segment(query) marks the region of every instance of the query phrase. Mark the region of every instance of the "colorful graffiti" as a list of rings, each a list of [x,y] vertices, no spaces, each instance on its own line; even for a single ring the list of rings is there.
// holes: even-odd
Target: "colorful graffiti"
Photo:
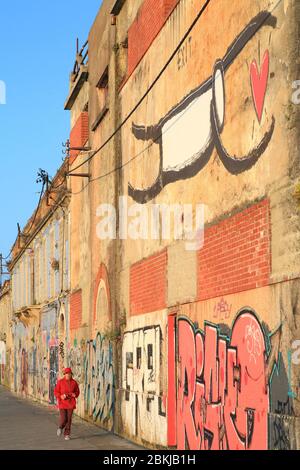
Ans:
[[[154,442],[159,445],[166,445],[167,425],[166,419],[165,402],[162,391],[162,379],[163,375],[162,360],[162,334],[160,326],[151,326],[124,333],[124,338],[122,352],[122,387],[125,395],[125,399],[122,403],[122,414],[125,428],[134,436],[139,436],[144,442]]]
[[[50,347],[49,360],[50,365],[49,382],[49,403],[51,404],[55,404],[56,400],[55,399],[54,393],[54,389],[56,385],[58,375],[59,367],[59,350],[58,346],[52,346],[54,347]]]
[[[277,450],[292,450],[293,446],[290,431],[292,419],[295,415],[293,407],[290,400],[289,396],[285,402],[278,400],[274,412],[270,418],[270,448]]]
[[[273,422],[273,430],[274,438],[273,449],[278,450],[291,450],[290,439],[290,434],[289,429],[290,425],[290,421],[283,416],[276,416]]]
[[[17,322],[13,329],[14,349],[14,388],[15,392],[35,397],[51,404],[55,404],[54,389],[58,374],[59,368],[59,350],[57,336],[57,304],[52,304],[41,311],[41,324],[37,326],[27,325],[22,322]]]
[[[63,341],[61,340],[59,343],[59,370],[62,371],[65,366],[65,346]]]
[[[149,187],[145,189],[134,188],[129,182],[128,193],[136,202],[143,204],[157,196],[166,185],[176,181],[191,178],[201,171],[209,162],[215,148],[222,163],[229,173],[236,175],[246,171],[253,167],[265,152],[272,138],[275,127],[275,120],[273,116],[271,126],[257,146],[250,150],[248,154],[240,157],[230,155],[223,144],[221,136],[224,128],[226,110],[225,79],[226,73],[248,43],[263,26],[276,27],[277,19],[267,11],[262,11],[249,23],[229,47],[223,59],[216,62],[212,76],[194,90],[162,118],[157,125],[149,126],[132,124],[132,133],[136,139],[144,141],[151,140],[159,146],[160,158],[160,171],[155,182]],[[260,74],[256,62],[252,62],[250,70],[252,95],[255,109],[260,122],[261,120],[267,86],[269,66],[269,52],[267,51],[264,57]],[[194,123],[199,123],[199,127]]]
[[[37,367],[37,349],[34,345],[29,351],[28,356],[28,366],[29,386],[29,392],[32,396],[36,396],[37,394],[37,372],[38,374]]]
[[[275,368],[271,376],[269,393],[270,399],[269,428],[269,449],[276,450],[292,450],[297,448],[294,436],[293,426],[295,414],[293,402],[297,395],[291,390],[290,363],[289,350],[288,352],[287,369],[281,354],[280,356],[280,366]]]
[[[74,378],[78,383],[82,383],[83,381],[84,362],[83,353],[82,347],[79,346],[75,347],[74,345],[74,347],[70,349],[68,356],[68,366],[72,368]]]
[[[64,348],[64,344],[62,340],[59,345],[59,355],[62,359],[63,361],[65,357]]]
[[[37,392],[39,397],[43,400],[47,400],[49,392],[49,374],[48,357],[48,353],[43,345],[37,347],[37,351]]]
[[[178,343],[178,379],[169,380],[169,391],[170,405],[168,411],[168,426],[176,429],[176,433],[169,432],[169,445],[176,445],[178,449],[225,450],[268,449],[268,414],[270,406],[270,378],[279,356],[279,330],[269,338],[264,331],[254,311],[247,307],[239,312],[234,322],[230,337],[221,333],[219,327],[209,323],[205,324],[204,333],[186,318],[179,318],[177,327]],[[170,318],[169,341],[174,345],[175,322]],[[170,370],[175,372],[174,364],[176,360],[174,355],[168,359]],[[177,403],[173,400],[177,390]],[[174,353],[175,347],[168,352]]]
[[[112,346],[110,342],[102,337],[99,332],[94,341],[88,341],[84,361],[84,389],[85,411],[94,421],[98,421],[110,430],[112,429],[113,425],[114,400],[115,396],[114,383],[113,358]]]

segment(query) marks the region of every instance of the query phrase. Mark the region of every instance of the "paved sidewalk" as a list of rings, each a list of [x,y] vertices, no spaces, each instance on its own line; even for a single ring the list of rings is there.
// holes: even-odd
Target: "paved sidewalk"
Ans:
[[[50,409],[40,404],[24,399],[17,397],[0,385],[0,450],[108,450],[142,450],[142,448],[137,446],[132,443],[107,432],[92,424],[86,422],[77,417],[74,417],[72,429],[72,439],[66,442],[63,437],[58,438],[56,435],[58,410]]]

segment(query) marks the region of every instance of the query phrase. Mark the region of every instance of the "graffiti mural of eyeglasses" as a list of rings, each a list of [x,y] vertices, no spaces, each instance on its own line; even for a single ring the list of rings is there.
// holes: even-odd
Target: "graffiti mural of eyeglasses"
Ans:
[[[230,174],[237,175],[251,169],[265,152],[272,138],[275,127],[275,119],[273,115],[270,126],[259,143],[246,155],[239,157],[229,154],[222,141],[222,134],[225,122],[226,101],[225,86],[226,74],[232,65],[249,42],[262,27],[276,28],[277,20],[269,11],[263,11],[256,16],[235,39],[228,49],[223,59],[216,60],[212,76],[191,92],[162,118],[156,125],[150,126],[132,124],[132,133],[137,140],[146,141],[152,141],[159,146],[160,162],[159,173],[156,180],[150,187],[143,189],[135,188],[129,182],[128,193],[136,202],[143,204],[153,199],[170,183],[191,178],[201,171],[208,164],[215,148],[223,165]],[[259,71],[257,63],[253,59],[249,69],[252,98],[257,118],[260,124],[262,117],[269,76],[270,55],[266,49]]]

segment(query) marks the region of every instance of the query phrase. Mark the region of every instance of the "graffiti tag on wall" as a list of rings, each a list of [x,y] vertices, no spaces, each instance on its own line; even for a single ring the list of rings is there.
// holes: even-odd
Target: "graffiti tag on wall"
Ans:
[[[55,402],[54,389],[57,381],[59,366],[59,348],[56,346],[52,346],[54,347],[50,347],[50,358],[49,360],[50,364],[49,385],[49,403],[51,404],[55,404]]]
[[[251,309],[244,309],[238,315],[234,323],[230,338],[221,334],[217,326],[207,323],[203,332],[199,330],[186,318],[178,318],[178,367],[176,419],[169,415],[169,426],[175,426],[177,431],[176,441],[178,449],[225,450],[268,449],[268,441],[269,380],[278,356],[278,332],[269,340],[255,314]],[[168,396],[176,394],[176,390],[171,389]],[[176,359],[169,357],[169,362]],[[169,335],[175,333],[170,331]]]
[[[105,425],[112,430],[113,422],[114,392],[114,383],[113,360],[112,346],[110,342],[102,338],[99,332],[95,340],[87,342],[87,347],[84,360],[84,388],[85,410],[89,417],[92,417],[94,421],[98,421]]]
[[[70,349],[68,356],[68,366],[71,367],[73,374],[74,379],[79,383],[82,383],[83,379],[84,364],[82,363],[84,362],[83,355],[82,347],[80,346],[75,347],[75,346]]]

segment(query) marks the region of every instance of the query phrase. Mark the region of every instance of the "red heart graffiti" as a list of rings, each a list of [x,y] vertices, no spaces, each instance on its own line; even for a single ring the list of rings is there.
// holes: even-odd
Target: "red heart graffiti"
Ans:
[[[264,55],[262,64],[261,68],[261,72],[259,72],[258,67],[256,60],[253,60],[250,67],[251,82],[252,92],[253,99],[256,112],[259,122],[261,122],[262,117],[265,98],[267,88],[269,71],[269,52],[267,49]]]

